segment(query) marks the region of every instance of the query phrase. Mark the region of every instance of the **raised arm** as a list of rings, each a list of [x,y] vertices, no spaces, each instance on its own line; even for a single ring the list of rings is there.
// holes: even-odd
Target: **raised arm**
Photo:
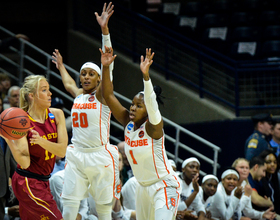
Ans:
[[[62,78],[62,81],[65,88],[74,98],[78,95],[82,93],[82,89],[79,89],[76,84],[76,83],[72,77],[70,76],[65,67],[63,63],[63,59],[58,49],[55,49],[52,56],[53,60],[52,61],[56,66],[56,67],[59,71]]]
[[[101,15],[99,15],[96,11],[95,13],[96,19],[101,29],[102,33],[102,51],[105,52],[105,46],[109,48],[113,47],[112,46],[109,32],[108,23],[110,18],[114,12],[113,7],[114,9],[114,4],[113,6],[111,1],[108,5],[108,7],[106,3],[104,3],[103,9]],[[98,100],[102,102],[103,104],[107,104],[102,95],[102,88],[100,85],[97,89],[97,93],[96,93]],[[114,62],[112,62],[109,67],[110,77],[111,81],[113,80],[113,76],[112,73],[114,65]],[[101,63],[101,73],[103,69],[103,66]],[[101,78],[102,80],[102,75]]]
[[[113,49],[105,46],[105,53],[100,49],[99,48],[101,55],[101,62],[103,66],[102,77],[102,83],[101,81],[102,87],[102,94],[114,117],[125,127],[129,121],[129,113],[126,108],[124,108],[115,96],[113,92],[113,85],[110,79],[109,65],[113,62],[116,57],[116,55],[113,56]]]
[[[146,53],[145,60],[143,56],[141,56],[141,61],[140,68],[142,72],[143,76],[144,88],[144,100],[145,104],[148,114],[148,119],[149,119],[147,124],[146,127],[147,132],[152,138],[157,139],[161,138],[163,135],[163,121],[159,110],[158,105],[156,98],[156,94],[155,94],[151,80],[149,76],[149,69],[153,62],[154,53],[151,53],[151,49],[146,49]]]

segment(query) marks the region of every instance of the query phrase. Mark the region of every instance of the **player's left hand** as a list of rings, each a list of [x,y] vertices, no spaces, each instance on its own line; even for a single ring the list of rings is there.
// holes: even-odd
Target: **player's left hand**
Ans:
[[[101,48],[99,49],[101,54],[101,62],[103,66],[109,66],[115,59],[117,55],[113,55],[113,49],[114,48],[110,47],[105,46],[105,52],[103,52]]]
[[[102,14],[99,16],[97,12],[95,12],[96,19],[99,24],[101,28],[106,28],[108,24],[109,19],[112,15],[114,11],[113,8],[114,8],[114,4],[113,6],[111,1],[106,8],[106,3],[104,3]]]
[[[37,144],[39,144],[41,139],[42,139],[37,131],[36,131],[32,129],[29,131],[32,133],[32,137],[30,139],[30,143]]]
[[[148,77],[149,77],[149,69],[153,62],[154,52],[152,54],[151,49],[152,48],[146,48],[146,55],[144,60],[144,56],[142,54],[141,59],[140,68],[143,74],[143,78]]]

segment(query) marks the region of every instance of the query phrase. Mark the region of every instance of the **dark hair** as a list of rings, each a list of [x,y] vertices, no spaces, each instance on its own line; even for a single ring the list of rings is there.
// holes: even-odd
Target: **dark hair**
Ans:
[[[164,101],[163,103],[162,99],[166,98],[161,95],[162,91],[161,87],[156,85],[154,87],[154,91],[156,95],[156,99],[158,103],[158,104],[162,104],[164,107]]]
[[[258,156],[254,157],[250,160],[249,164],[250,168],[250,169],[254,167],[256,164],[260,166],[264,166],[265,162],[264,159]]]
[[[274,150],[271,149],[267,149],[263,151],[259,154],[259,158],[260,157],[265,160],[265,159],[269,154],[273,154],[275,157],[277,161],[277,156],[275,154]]]

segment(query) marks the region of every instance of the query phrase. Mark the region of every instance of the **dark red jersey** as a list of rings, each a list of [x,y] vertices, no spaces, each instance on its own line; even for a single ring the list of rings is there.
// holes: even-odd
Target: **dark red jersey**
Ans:
[[[30,165],[26,170],[31,172],[34,173],[46,176],[50,174],[53,170],[55,162],[55,155],[49,152],[37,144],[31,144],[30,141],[31,136],[32,138],[32,134],[33,133],[29,132],[27,138],[28,140],[29,150],[31,161]],[[46,139],[49,141],[53,142],[57,142],[57,132],[56,121],[54,115],[47,108],[46,113],[46,118],[45,123],[41,123],[37,122],[30,116],[29,115],[31,129],[33,129],[37,131],[41,137]],[[20,168],[19,164],[17,168]]]

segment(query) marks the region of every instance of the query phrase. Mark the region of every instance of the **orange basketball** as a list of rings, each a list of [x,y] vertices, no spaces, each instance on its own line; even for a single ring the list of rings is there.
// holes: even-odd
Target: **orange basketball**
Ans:
[[[19,139],[25,136],[27,133],[30,127],[30,120],[27,114],[24,110],[15,107],[11,107],[3,111],[0,116],[0,131],[2,135],[8,139],[13,140]]]

